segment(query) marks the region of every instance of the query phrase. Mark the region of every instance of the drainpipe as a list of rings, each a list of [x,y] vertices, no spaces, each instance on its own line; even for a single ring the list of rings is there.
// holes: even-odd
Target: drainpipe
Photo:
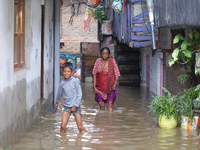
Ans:
[[[57,93],[59,85],[60,79],[60,0],[54,0],[54,103],[55,105]]]
[[[149,18],[151,26],[151,30],[152,42],[152,48],[155,52],[156,48],[157,50],[155,37],[154,22],[154,14],[153,16],[154,7],[153,0],[146,0],[149,14]]]

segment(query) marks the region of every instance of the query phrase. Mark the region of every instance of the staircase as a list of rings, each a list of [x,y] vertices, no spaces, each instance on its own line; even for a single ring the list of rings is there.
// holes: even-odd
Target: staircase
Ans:
[[[140,64],[139,66],[140,58],[140,52],[132,49],[133,50],[125,51],[127,50],[119,51],[117,53],[117,59],[118,65],[121,75],[121,77],[119,79],[119,85],[130,86],[140,86]]]

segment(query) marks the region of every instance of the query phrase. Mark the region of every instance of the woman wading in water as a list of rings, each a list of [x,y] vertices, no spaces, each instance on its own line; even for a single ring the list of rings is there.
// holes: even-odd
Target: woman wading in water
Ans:
[[[99,105],[100,106],[100,110],[105,110],[105,102],[107,106],[109,112],[112,112],[113,110],[113,105],[116,99],[117,94],[118,90],[116,87],[117,85],[118,78],[120,75],[120,73],[118,67],[114,58],[110,56],[110,49],[107,47],[105,47],[101,49],[101,58],[98,58],[95,63],[93,70],[94,80],[94,87],[95,99]]]

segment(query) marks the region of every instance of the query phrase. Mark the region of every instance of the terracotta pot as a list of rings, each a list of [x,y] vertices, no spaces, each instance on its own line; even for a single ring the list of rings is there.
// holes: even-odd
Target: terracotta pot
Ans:
[[[160,115],[158,119],[158,123],[160,127],[160,128],[165,129],[172,129],[177,127],[177,119],[174,118],[174,116],[171,116],[168,120],[165,115]]]

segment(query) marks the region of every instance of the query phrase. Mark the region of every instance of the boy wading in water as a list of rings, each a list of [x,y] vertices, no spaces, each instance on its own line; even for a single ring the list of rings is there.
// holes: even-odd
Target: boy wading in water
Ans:
[[[64,93],[64,104],[63,102],[64,111],[62,117],[62,122],[60,132],[63,133],[66,131],[66,127],[70,116],[72,112],[75,117],[78,129],[81,131],[83,131],[87,132],[85,128],[83,127],[82,123],[82,119],[80,103],[82,98],[82,92],[81,87],[79,81],[75,77],[71,76],[72,74],[72,67],[73,69],[72,63],[68,62],[67,62],[62,65],[62,71],[64,78],[60,83],[57,96],[56,103],[54,107],[54,109],[58,108],[58,105]]]

